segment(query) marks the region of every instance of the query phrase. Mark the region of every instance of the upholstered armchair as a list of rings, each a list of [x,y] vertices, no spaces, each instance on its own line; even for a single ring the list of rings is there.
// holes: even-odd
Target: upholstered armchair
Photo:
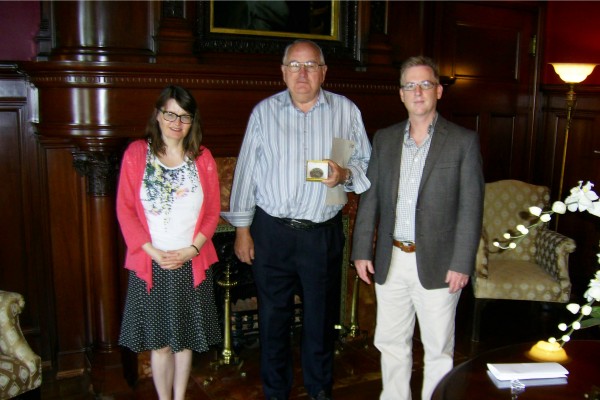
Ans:
[[[565,303],[569,301],[571,286],[568,268],[568,257],[576,248],[574,240],[549,229],[546,224],[530,231],[514,250],[502,250],[492,245],[494,241],[502,241],[504,232],[513,231],[518,224],[526,225],[533,218],[529,212],[529,206],[537,206],[543,209],[548,209],[550,196],[548,187],[538,186],[515,180],[502,180],[485,185],[483,228],[482,238],[480,242],[472,284],[475,301],[473,320],[472,341],[479,341],[479,326],[483,309],[487,301],[493,299]]]
[[[0,400],[8,399],[40,387],[42,380],[42,373],[41,358],[33,352],[23,335],[19,323],[19,315],[24,307],[25,303],[22,295],[12,292],[0,291]]]

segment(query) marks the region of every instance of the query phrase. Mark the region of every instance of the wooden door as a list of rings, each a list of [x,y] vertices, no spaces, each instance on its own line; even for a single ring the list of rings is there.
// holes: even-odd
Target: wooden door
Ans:
[[[529,180],[531,173],[532,146],[534,127],[534,109],[536,94],[536,67],[538,58],[535,47],[538,24],[539,7],[531,4],[504,2],[436,2],[433,41],[433,54],[440,67],[441,75],[449,77],[455,82],[446,87],[438,107],[443,116],[480,134],[486,182],[509,178]]]

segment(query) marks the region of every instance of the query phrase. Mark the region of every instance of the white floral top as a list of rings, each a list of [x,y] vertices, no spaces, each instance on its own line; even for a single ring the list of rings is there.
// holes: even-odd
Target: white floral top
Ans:
[[[151,152],[149,147],[146,159],[146,166],[140,192],[140,196],[149,226],[153,246],[162,250],[173,250],[189,246],[193,239],[194,228],[203,202],[203,193],[195,163],[187,158],[181,165],[172,168],[166,166]]]

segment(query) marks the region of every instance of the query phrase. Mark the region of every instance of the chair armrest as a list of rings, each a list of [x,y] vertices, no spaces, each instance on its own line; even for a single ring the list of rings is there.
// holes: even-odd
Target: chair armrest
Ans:
[[[539,230],[536,240],[536,263],[540,265],[558,281],[561,282],[561,288],[566,284],[570,288],[570,282],[568,268],[568,260],[569,254],[575,251],[576,245],[574,240],[561,234],[546,228]]]
[[[487,279],[489,274],[488,272],[489,256],[489,248],[487,238],[487,234],[483,228],[478,249],[476,256],[476,261],[473,276],[476,279],[480,278]]]
[[[6,356],[17,359],[27,365],[32,374],[36,372],[36,370],[41,369],[41,360],[39,356],[33,352],[25,338],[20,327],[19,320],[19,315],[25,306],[25,302],[22,295],[12,292],[0,291],[0,353]]]

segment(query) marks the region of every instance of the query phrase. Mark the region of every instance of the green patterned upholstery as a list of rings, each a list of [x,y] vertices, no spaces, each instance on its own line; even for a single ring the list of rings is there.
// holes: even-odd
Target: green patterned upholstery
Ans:
[[[21,294],[9,292],[0,291],[0,400],[8,399],[29,391],[40,386],[42,381],[42,371],[41,358],[33,352],[22,333],[19,323],[19,315],[26,304]]]
[[[537,206],[546,210],[549,206],[549,188],[542,186],[538,186],[515,180],[503,180],[486,184],[485,189],[483,229],[472,285],[476,303],[474,322],[473,340],[478,340],[478,327],[482,305],[476,300],[491,299],[499,299],[565,303],[569,301],[571,286],[568,270],[568,257],[575,249],[575,243],[572,239],[551,230],[545,225],[535,228],[513,250],[501,250],[493,246],[493,241],[502,240],[504,232],[513,231],[518,224],[528,225],[533,218],[528,211],[530,206]]]

